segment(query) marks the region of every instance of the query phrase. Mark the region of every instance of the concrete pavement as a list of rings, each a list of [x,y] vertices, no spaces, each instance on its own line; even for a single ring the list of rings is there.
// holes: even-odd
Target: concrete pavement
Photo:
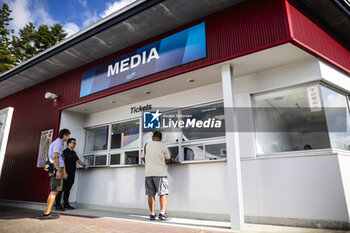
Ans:
[[[16,208],[7,206],[0,206],[0,233],[21,233],[25,232],[32,233],[49,232],[70,233],[77,232],[81,233],[90,232],[99,232],[103,233],[110,232],[132,233],[139,232],[195,233],[220,232],[240,232],[238,231],[230,231],[228,222],[223,222],[174,218],[168,222],[160,222],[159,220],[152,222],[148,221],[148,216],[125,214],[105,211],[82,209],[78,209],[71,211],[62,212],[61,218],[53,220],[41,220],[42,210]],[[245,229],[241,232],[262,233],[297,233],[301,232],[308,233],[344,233],[347,231],[341,231],[318,229],[291,227],[251,224],[246,224]]]

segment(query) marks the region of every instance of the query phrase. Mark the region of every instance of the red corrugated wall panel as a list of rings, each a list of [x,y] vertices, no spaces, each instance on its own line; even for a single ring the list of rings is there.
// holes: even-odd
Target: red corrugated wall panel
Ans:
[[[280,44],[290,40],[285,4],[284,0],[275,0],[265,1],[251,0],[240,4],[160,36],[123,50],[59,76],[0,100],[0,109],[11,106],[15,109],[9,137],[8,145],[0,181],[0,198],[5,199],[45,202],[49,191],[49,182],[47,174],[40,168],[36,168],[37,156],[41,131],[53,128],[56,133],[60,113],[59,109],[68,106],[118,92],[161,79],[169,77],[179,73],[188,71]],[[207,57],[203,59],[180,66],[97,93],[80,99],[79,96],[82,71],[120,55],[188,27],[204,20],[207,28]],[[54,107],[52,102],[43,98],[46,91],[50,91],[59,95],[58,107]]]
[[[350,52],[343,46],[333,37],[331,33],[327,33],[326,29],[320,27],[315,20],[308,13],[304,14],[299,10],[300,6],[298,6],[295,2],[291,0],[286,3],[290,27],[291,35],[293,39],[293,43],[298,46],[315,55],[348,72],[350,72]]]

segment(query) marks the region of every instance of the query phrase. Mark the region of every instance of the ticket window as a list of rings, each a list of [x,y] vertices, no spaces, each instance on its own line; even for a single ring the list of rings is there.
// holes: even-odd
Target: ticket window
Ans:
[[[110,165],[128,165],[139,164],[139,151],[126,151],[128,152],[112,153],[111,152],[110,161]]]
[[[132,151],[130,152],[125,152],[125,164],[127,165],[138,164],[139,162],[139,151]]]

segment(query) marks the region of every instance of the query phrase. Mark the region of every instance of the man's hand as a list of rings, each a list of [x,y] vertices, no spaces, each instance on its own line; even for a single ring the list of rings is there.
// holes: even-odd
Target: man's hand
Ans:
[[[82,167],[86,170],[88,170],[88,167],[85,165]]]
[[[61,179],[62,175],[60,170],[57,170],[56,173],[56,179]]]
[[[68,175],[67,173],[64,173],[63,176],[64,179],[67,179]]]
[[[170,159],[166,159],[166,164],[170,164],[175,162],[175,159],[173,158],[168,158]]]

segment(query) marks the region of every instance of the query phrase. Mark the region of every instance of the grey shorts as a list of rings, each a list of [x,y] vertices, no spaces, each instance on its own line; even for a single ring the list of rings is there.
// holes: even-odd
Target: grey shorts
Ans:
[[[168,181],[166,176],[161,177],[157,177],[154,176],[150,177],[145,177],[145,185],[146,195],[153,196],[155,196],[156,192],[159,196],[165,195],[168,195]]]
[[[56,175],[55,175],[51,173],[49,173],[50,179],[51,192],[52,191],[58,192],[62,191],[63,187],[63,168],[60,168],[62,175],[60,179],[56,179]]]

